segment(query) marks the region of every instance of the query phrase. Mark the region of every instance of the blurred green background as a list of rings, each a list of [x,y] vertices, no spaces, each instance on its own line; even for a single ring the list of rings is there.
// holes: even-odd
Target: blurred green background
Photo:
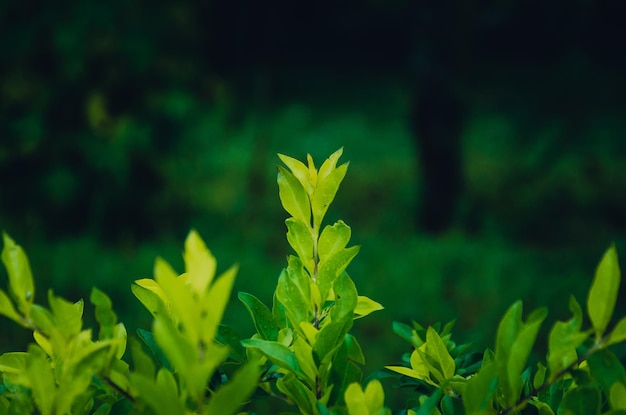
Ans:
[[[159,254],[182,271],[181,247],[189,228],[197,228],[219,260],[221,271],[236,261],[241,266],[236,289],[252,292],[268,304],[289,250],[275,179],[278,152],[302,159],[310,152],[319,163],[342,145],[350,167],[327,222],[343,219],[353,228],[352,242],[363,246],[349,270],[361,293],[380,301],[387,309],[354,325],[368,359],[367,372],[397,361],[408,346],[391,333],[391,320],[428,324],[457,318],[457,340],[475,342],[475,350],[490,346],[497,320],[514,299],[523,298],[527,310],[544,304],[551,307],[550,322],[567,316],[567,295],[572,292],[583,304],[596,263],[612,241],[626,253],[626,116],[626,62],[622,2],[512,0],[503,2],[477,1],[344,0],[303,3],[285,1],[63,1],[53,3],[37,0],[0,4],[0,226],[27,250],[39,289],[37,299],[44,303],[47,287],[68,299],[88,298],[91,285],[110,293],[119,316],[130,328],[149,327],[149,317],[129,291],[132,280],[151,276],[153,259]],[[0,323],[0,351],[13,350],[28,340],[28,334],[4,319]],[[235,293],[226,320],[245,336],[251,335],[253,328]]]

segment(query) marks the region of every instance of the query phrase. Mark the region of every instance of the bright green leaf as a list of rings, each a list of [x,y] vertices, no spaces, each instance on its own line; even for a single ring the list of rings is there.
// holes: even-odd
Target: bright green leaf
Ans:
[[[613,384],[610,389],[609,397],[609,401],[613,409],[626,410],[626,385],[623,383],[618,381]]]
[[[613,244],[606,252],[600,262],[596,270],[595,277],[589,292],[587,303],[588,313],[596,333],[598,340],[604,333],[613,313],[617,297],[621,276],[618,261],[617,252]]]
[[[292,217],[287,219],[286,223],[288,230],[287,235],[287,239],[290,245],[296,252],[307,269],[312,275],[314,266],[313,253],[313,239],[310,227],[306,224],[298,219]]]
[[[93,286],[89,301],[95,306],[95,317],[100,326],[99,340],[109,339],[113,337],[114,332],[114,328],[117,322],[117,317],[112,308],[112,304],[110,298],[103,292],[94,287]]]
[[[2,250],[1,257],[8,274],[10,291],[16,302],[18,310],[24,315],[28,315],[31,306],[34,300],[35,293],[35,289],[30,266],[26,255],[22,248],[18,245],[5,233],[3,233],[3,241],[4,245]]]
[[[359,318],[367,316],[373,312],[378,311],[385,308],[379,303],[365,296],[358,296],[358,301],[357,306],[354,311],[355,315],[355,318]]]
[[[328,258],[325,262],[321,262],[319,266],[317,283],[319,288],[322,301],[326,300],[328,296],[330,288],[333,286],[335,280],[340,276],[360,250],[360,246],[354,246],[336,252]]]
[[[26,323],[25,323],[23,318],[17,313],[13,304],[4,290],[0,290],[0,315],[3,315],[16,322],[22,326],[27,327]]]
[[[311,296],[309,278],[306,274],[299,260],[295,260],[291,255],[289,267],[281,272],[275,294],[277,299],[283,304],[287,315],[295,328],[299,328],[300,322],[311,321],[312,315]]]
[[[141,400],[153,410],[155,414],[160,415],[185,414],[186,412],[184,405],[179,398],[175,382],[173,378],[166,369],[162,368],[159,372],[158,381],[136,373],[130,373],[131,384],[136,389]],[[169,377],[171,381],[165,379]]]
[[[131,354],[134,367],[134,372],[144,376],[151,379],[154,378],[156,369],[153,361],[143,349],[140,342],[134,338],[130,338],[129,342]]]
[[[168,315],[169,314],[167,302],[168,302],[164,292],[158,284],[153,279],[143,279],[135,281],[135,284],[131,284],[131,290],[135,296],[154,317],[160,316],[162,314]]]
[[[291,171],[291,172],[297,179],[309,195],[313,194],[315,182],[311,180],[311,168],[307,167],[304,163],[296,159],[282,154],[278,154],[278,156],[281,160]],[[312,158],[310,162],[312,165]],[[310,156],[307,157],[310,159]],[[314,171],[314,165],[313,168]]]
[[[330,205],[333,201],[341,183],[347,171],[348,163],[346,163],[331,171],[325,178],[321,175],[318,176],[318,182],[314,193],[311,199],[311,210],[313,213],[314,223],[315,227],[319,228],[326,213]]]
[[[198,345],[200,334],[200,313],[197,302],[194,300],[191,292],[185,284],[177,275],[168,263],[158,257],[154,266],[154,273],[155,279],[164,292],[173,313],[181,321],[186,334],[193,345]]]
[[[36,405],[42,415],[49,415],[53,414],[54,408],[54,402],[57,394],[53,372],[45,352],[39,347],[31,344],[28,348],[28,354],[25,364],[25,373],[28,378],[32,395]]]
[[[275,364],[297,375],[299,378],[306,379],[306,376],[300,366],[294,353],[284,345],[277,342],[258,339],[246,339],[241,341],[245,348],[246,347],[257,349],[267,357]]]
[[[335,170],[337,162],[343,153],[343,147],[336,151],[332,154],[324,161],[319,170],[318,176],[318,180],[322,180],[329,176],[330,173]]]
[[[618,322],[610,334],[606,343],[606,346],[623,342],[626,340],[626,316]]]
[[[455,373],[455,364],[454,360],[450,355],[445,345],[437,332],[430,326],[427,330],[425,354],[434,360],[438,369],[443,376],[443,378],[438,380],[441,383],[453,377]]]
[[[341,220],[340,220],[331,226],[329,225],[325,226],[319,238],[318,247],[319,261],[324,262],[332,255],[346,247],[351,237],[351,228]]]
[[[367,404],[365,400],[365,395],[362,389],[360,384],[356,383],[352,383],[346,389],[344,398],[348,411],[348,415],[366,415],[370,414]]]
[[[311,213],[309,198],[303,186],[294,175],[286,170],[282,167],[278,165],[278,171],[279,169],[277,180],[279,187],[279,196],[284,209],[292,216],[300,220],[304,223],[310,223]]]
[[[185,241],[185,248],[183,256],[187,278],[187,282],[195,293],[200,297],[204,296],[207,289],[213,280],[216,270],[216,260],[196,230],[191,230],[188,235]]]
[[[248,310],[253,320],[257,332],[266,340],[276,341],[278,337],[278,333],[279,329],[270,310],[261,301],[251,294],[243,292],[239,292],[238,297]]]
[[[211,286],[201,305],[202,309],[202,321],[198,320],[201,335],[204,342],[209,344],[213,339],[218,327],[221,322],[226,307],[230,299],[232,289],[238,270],[238,265],[233,265],[218,277]]]

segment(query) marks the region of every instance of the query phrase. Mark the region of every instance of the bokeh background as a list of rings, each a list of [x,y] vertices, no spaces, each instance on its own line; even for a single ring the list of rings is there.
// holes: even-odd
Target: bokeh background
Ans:
[[[289,250],[275,179],[278,152],[302,159],[310,152],[318,162],[342,146],[351,167],[328,217],[328,224],[341,218],[354,228],[352,242],[363,248],[348,270],[362,293],[380,301],[387,309],[354,325],[368,359],[366,373],[398,360],[408,346],[391,333],[392,320],[426,324],[457,319],[457,340],[474,342],[476,350],[490,346],[497,321],[513,300],[524,299],[526,310],[549,304],[551,312],[545,333],[555,319],[566,318],[570,292],[583,304],[597,262],[611,242],[626,253],[626,103],[625,4],[617,1],[565,0],[454,1],[346,0],[317,2],[216,0],[74,2],[33,0],[0,4],[0,226],[27,250],[39,289],[37,299],[44,303],[48,287],[68,299],[88,298],[91,285],[110,293],[119,316],[130,328],[149,327],[150,319],[129,291],[132,280],[151,276],[153,260],[158,254],[182,271],[181,247],[189,229],[197,228],[217,257],[222,271],[236,261],[241,266],[236,289],[252,292],[268,304]],[[0,323],[0,351],[20,349],[29,336],[4,318]],[[226,320],[245,336],[252,335],[253,326],[234,292]]]

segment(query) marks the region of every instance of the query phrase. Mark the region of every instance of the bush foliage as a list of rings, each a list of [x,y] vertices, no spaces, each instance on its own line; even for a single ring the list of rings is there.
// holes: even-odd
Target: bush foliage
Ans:
[[[153,317],[151,330],[139,329],[135,336],[128,336],[124,323],[118,322],[108,295],[94,287],[89,298],[94,307],[97,330],[83,327],[84,301],[71,302],[48,291],[48,307],[35,303],[35,285],[26,253],[5,233],[2,259],[8,274],[8,290],[0,290],[0,314],[32,332],[34,341],[23,351],[0,355],[0,413],[81,414],[138,413],[155,414],[215,414],[256,413],[262,400],[297,413],[314,415],[337,414],[360,415],[392,413],[385,405],[384,379],[394,378],[394,387],[410,388],[415,398],[395,410],[418,415],[592,414],[626,414],[626,371],[610,347],[626,340],[626,320],[613,317],[621,277],[616,249],[612,245],[600,260],[584,308],[591,326],[586,326],[583,308],[573,296],[569,299],[570,320],[556,322],[549,331],[546,360],[531,363],[539,331],[548,314],[546,308],[535,309],[524,318],[522,301],[514,302],[499,322],[494,348],[478,353],[452,339],[453,323],[425,327],[415,322],[410,325],[394,321],[393,330],[410,344],[412,351],[404,356],[402,365],[390,365],[365,379],[361,369],[367,354],[351,331],[355,321],[383,308],[378,302],[360,294],[346,270],[359,251],[359,246],[348,246],[352,231],[344,221],[323,225],[324,218],[347,171],[348,163],[338,165],[341,148],[317,167],[310,155],[305,163],[284,155],[278,155],[286,167],[278,166],[279,197],[287,214],[287,240],[293,251],[278,278],[270,307],[251,293],[241,292],[237,295],[251,316],[257,332],[248,339],[221,323],[238,270],[234,265],[218,276],[216,260],[197,232],[191,230],[184,244],[184,273],[178,274],[164,259],[156,258],[153,278],[134,281],[132,292]]]

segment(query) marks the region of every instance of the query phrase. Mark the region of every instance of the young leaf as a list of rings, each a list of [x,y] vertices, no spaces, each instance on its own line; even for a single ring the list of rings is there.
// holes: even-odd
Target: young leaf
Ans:
[[[170,265],[161,258],[157,258],[154,267],[154,273],[155,279],[162,289],[175,316],[180,319],[186,334],[193,345],[198,345],[200,334],[200,311],[196,302],[193,298],[191,292],[181,279],[179,279]]]
[[[210,343],[214,337],[218,327],[221,322],[226,306],[229,301],[232,289],[238,270],[238,265],[233,265],[218,277],[210,287],[208,292],[202,300],[201,307],[200,316],[198,316],[199,324],[202,329],[200,333],[201,337],[205,343]]]
[[[24,320],[17,312],[13,304],[6,293],[2,290],[0,290],[0,314],[5,316],[19,324],[23,327],[28,327]]]
[[[278,176],[277,180],[279,187],[279,196],[284,209],[292,216],[300,220],[306,224],[311,222],[310,219],[311,212],[309,199],[302,185],[293,174],[289,172],[282,167],[278,165]]]
[[[307,269],[312,275],[314,266],[313,257],[313,239],[310,226],[301,221],[292,217],[287,219],[286,223],[288,230],[287,235],[287,239],[290,245],[296,252]]]
[[[433,359],[443,377],[439,382],[442,383],[446,380],[451,379],[455,373],[455,363],[453,359],[450,355],[445,345],[437,332],[430,326],[427,331],[427,336],[425,352],[427,356]]]
[[[243,292],[239,292],[238,297],[241,302],[246,306],[253,320],[256,329],[263,339],[267,340],[276,341],[278,338],[278,333],[279,329],[270,310],[258,299],[253,295]]]
[[[73,336],[79,333],[82,327],[82,319],[84,304],[82,300],[80,300],[75,303],[70,302],[60,297],[55,297],[51,289],[48,293],[48,299],[55,323],[56,328],[63,333],[64,337],[68,339]]]
[[[576,348],[588,338],[588,333],[581,333],[580,329],[582,325],[582,311],[578,303],[572,295],[570,298],[570,309],[573,314],[573,318],[566,322],[556,322],[549,335],[548,364],[552,381],[559,372],[567,367],[578,359]]]
[[[333,285],[335,281],[343,272],[358,253],[361,247],[357,246],[352,246],[352,247],[340,250],[331,255],[325,262],[321,262],[319,267],[317,284],[318,284],[322,301],[326,300],[330,289]]]
[[[324,161],[319,170],[318,176],[318,180],[322,180],[326,178],[331,172],[335,170],[337,162],[343,153],[343,147],[333,153],[329,158]]]
[[[311,200],[311,211],[313,212],[314,224],[318,229],[328,209],[328,208],[333,201],[341,183],[347,171],[348,163],[346,163],[331,171],[326,177],[318,176],[318,181],[317,186]]]
[[[117,317],[112,308],[112,304],[110,298],[103,292],[94,287],[93,286],[89,301],[95,306],[95,317],[100,326],[99,340],[112,339],[114,332],[114,328],[117,322]]]
[[[31,306],[34,300],[35,293],[35,289],[30,266],[26,255],[22,248],[18,245],[5,233],[3,233],[3,241],[4,245],[2,250],[1,257],[8,274],[10,291],[16,302],[18,310],[23,314],[28,315]]]
[[[495,362],[489,360],[487,351],[484,356],[483,364],[479,372],[468,380],[463,397],[464,406],[468,414],[495,414],[496,412],[492,407],[493,396],[497,388],[498,384],[497,366]]]
[[[28,353],[25,364],[25,371],[30,387],[33,398],[37,407],[42,415],[49,415],[53,414],[54,408],[54,403],[57,393],[53,372],[45,352],[39,347],[31,344],[28,348]]]
[[[187,276],[187,282],[198,296],[203,297],[208,287],[211,283],[215,275],[216,269],[216,260],[196,230],[191,230],[188,235],[185,241],[185,250],[183,255],[185,264],[185,268]]]
[[[306,191],[309,195],[312,195],[314,190],[314,183],[311,179],[311,168],[306,166],[305,164],[300,161],[296,159],[282,154],[278,154],[278,156],[285,165],[290,169],[292,174],[296,177],[302,186]],[[311,155],[308,155],[309,160]],[[309,162],[312,163],[312,158]],[[315,169],[313,165],[313,172]]]
[[[333,226],[328,225],[324,227],[320,236],[318,244],[318,252],[320,261],[325,262],[330,256],[346,247],[351,237],[351,228],[341,220],[338,220]]]
[[[137,391],[141,401],[151,408],[156,415],[186,414],[186,409],[181,401],[178,397],[178,393],[174,379],[166,369],[163,368],[159,370],[158,381],[137,373],[130,373],[130,382]]]
[[[626,340],[626,316],[618,322],[609,336],[605,344],[607,346],[614,344],[620,343]]]
[[[169,314],[168,300],[160,285],[151,279],[142,279],[140,280],[136,280],[134,284],[131,285],[131,290],[135,296],[154,317],[162,314],[167,315]]]
[[[289,266],[281,272],[276,290],[276,297],[283,305],[287,315],[295,328],[299,328],[299,323],[305,321],[310,321],[312,317],[311,296],[309,281],[309,277],[305,273],[301,263],[298,261],[291,261]]]
[[[547,315],[547,310],[543,308],[535,310],[530,314],[526,323],[522,322],[522,304],[520,300],[511,306],[502,319],[498,328],[495,353],[498,364],[500,382],[503,389],[505,402],[507,406],[512,406],[518,399],[522,389],[523,383],[521,376],[534,343],[541,324]]]
[[[614,244],[606,251],[596,270],[595,277],[589,292],[587,306],[589,315],[596,334],[597,339],[601,338],[605,331],[607,326],[611,319],[615,305],[621,277],[618,261],[617,253]]]

